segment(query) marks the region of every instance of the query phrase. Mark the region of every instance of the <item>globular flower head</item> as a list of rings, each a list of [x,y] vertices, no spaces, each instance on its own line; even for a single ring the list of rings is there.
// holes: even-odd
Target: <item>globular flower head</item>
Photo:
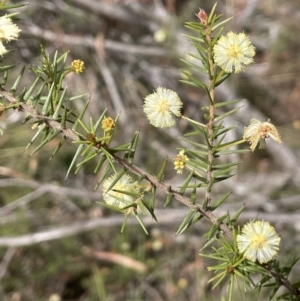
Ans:
[[[255,118],[251,119],[249,127],[245,127],[243,138],[251,144],[250,148],[253,152],[260,141],[263,142],[265,139],[270,137],[279,143],[282,143],[280,136],[275,126],[269,122],[271,120],[267,120],[267,122],[261,122]],[[260,143],[260,148],[264,148],[264,144]]]
[[[135,194],[139,194],[140,187],[137,182],[132,179],[129,175],[125,174],[115,183],[113,187],[109,188],[118,176],[118,174],[114,174],[114,175],[106,179],[103,184],[103,197],[104,201],[108,204],[122,209],[123,208],[134,203],[135,198],[131,195],[125,193]],[[118,191],[113,190],[119,190]]]
[[[110,117],[107,117],[102,120],[102,128],[104,131],[109,133],[112,132],[115,127],[115,121],[114,119]]]
[[[17,39],[19,35],[20,30],[21,31],[18,26],[13,23],[11,18],[10,18],[5,15],[5,16],[0,17],[0,55],[2,55],[6,53],[7,51],[3,44],[4,41],[9,41]]]
[[[273,259],[277,255],[281,238],[279,237],[274,228],[268,222],[264,221],[251,221],[244,226],[240,235],[237,235],[237,245],[239,252],[243,254],[245,258],[253,262],[257,261],[262,264],[266,263]]]
[[[178,174],[181,174],[184,168],[187,161],[189,161],[189,158],[185,155],[185,151],[183,150],[181,150],[178,155],[174,158],[174,169],[176,170]]]
[[[84,62],[78,59],[79,60],[75,60],[71,63],[71,67],[72,71],[76,73],[77,74],[79,74],[83,72],[84,70]]]
[[[234,72],[237,73],[244,71],[246,65],[250,64],[253,60],[253,56],[255,55],[255,47],[251,43],[247,36],[243,33],[236,34],[230,31],[226,36],[221,36],[217,43],[215,44],[213,49],[214,53],[214,60],[217,65],[222,68],[225,72],[230,73]]]
[[[177,93],[171,90],[162,87],[158,87],[156,91],[145,98],[145,103],[143,109],[147,116],[151,124],[156,127],[169,127],[175,125],[175,116],[180,117],[181,115],[182,102]]]
[[[155,42],[159,43],[163,43],[166,40],[167,36],[167,31],[164,29],[161,29],[157,30],[154,34],[154,38]]]
[[[3,41],[9,41],[17,39],[19,34],[21,31],[18,26],[13,23],[11,18],[8,18],[5,14],[5,16],[0,17],[0,40]]]

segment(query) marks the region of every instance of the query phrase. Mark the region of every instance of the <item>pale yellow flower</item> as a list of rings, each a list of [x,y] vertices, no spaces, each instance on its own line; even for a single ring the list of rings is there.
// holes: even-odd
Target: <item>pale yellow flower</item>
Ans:
[[[2,55],[6,53],[7,51],[3,44],[4,41],[9,41],[17,39],[19,35],[20,30],[21,31],[18,26],[14,24],[10,18],[5,15],[5,16],[0,17],[0,55]]]
[[[270,261],[277,255],[281,238],[279,237],[274,228],[268,222],[262,221],[251,221],[244,226],[242,230],[242,234],[237,236],[237,245],[239,252],[243,254],[245,258],[253,262],[257,261],[262,264]]]
[[[161,43],[165,42],[165,41],[167,37],[167,33],[165,29],[161,29],[157,30],[154,34],[154,39],[157,43]]]
[[[143,109],[147,116],[151,124],[156,127],[169,127],[175,125],[175,117],[180,117],[181,115],[182,102],[179,97],[177,93],[171,90],[162,87],[158,87],[156,91],[145,98],[145,103]]]
[[[52,294],[51,294],[48,300],[49,301],[61,301],[62,300],[60,295],[58,294],[54,294],[56,293]]]
[[[253,62],[253,57],[255,54],[255,47],[251,43],[247,36],[243,33],[236,34],[230,31],[226,36],[221,36],[217,43],[215,44],[213,49],[214,53],[214,60],[217,65],[222,68],[225,72],[230,73],[234,72],[237,73],[244,71],[245,66]]]
[[[177,156],[173,159],[174,161],[174,169],[178,172],[176,173],[181,174],[184,168],[187,161],[189,161],[189,158],[185,155],[185,151],[183,150],[181,150]]]
[[[17,25],[13,24],[12,19],[8,18],[5,14],[5,16],[0,17],[0,40],[3,41],[9,41],[14,40],[18,38],[19,32],[21,32]]]
[[[115,121],[114,119],[110,117],[107,117],[102,120],[102,129],[106,132],[111,132],[115,127]]]
[[[249,127],[245,127],[243,138],[251,144],[250,148],[253,152],[260,141],[260,148],[264,148],[264,141],[265,139],[270,137],[279,143],[282,143],[280,136],[275,126],[268,121],[270,121],[268,118],[267,122],[261,122],[255,118],[251,119]]]
[[[129,175],[125,174],[121,177],[109,191],[108,190],[111,185],[115,180],[118,176],[118,174],[114,174],[114,175],[105,180],[103,184],[103,197],[104,201],[108,204],[122,209],[123,208],[134,203],[135,198],[131,195],[120,192],[121,191],[129,193],[138,194],[140,189],[138,182],[134,181]],[[118,191],[113,190],[119,190]]]
[[[84,62],[78,59],[79,60],[75,60],[71,63],[71,67],[72,71],[76,73],[77,74],[79,74],[83,72],[84,70]]]

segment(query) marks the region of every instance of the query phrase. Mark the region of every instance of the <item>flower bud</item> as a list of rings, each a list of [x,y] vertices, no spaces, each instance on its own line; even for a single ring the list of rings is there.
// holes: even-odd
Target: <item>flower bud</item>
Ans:
[[[196,14],[202,24],[206,25],[207,23],[207,16],[206,12],[202,9],[199,9],[199,10],[198,14]]]

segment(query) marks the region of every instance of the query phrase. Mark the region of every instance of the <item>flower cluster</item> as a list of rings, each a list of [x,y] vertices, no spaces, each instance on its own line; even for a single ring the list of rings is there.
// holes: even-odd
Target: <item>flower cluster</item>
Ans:
[[[115,127],[115,121],[114,119],[110,117],[107,117],[102,120],[102,128],[105,132],[109,133],[112,132]]]
[[[185,151],[183,150],[181,150],[177,156],[173,159],[174,161],[174,169],[178,172],[176,173],[181,174],[184,168],[187,161],[189,161],[189,158],[185,155]]]
[[[125,174],[111,187],[114,182],[117,178],[119,174],[114,174],[114,175],[105,180],[103,184],[103,197],[104,201],[108,204],[122,209],[123,208],[130,205],[134,203],[134,198],[131,194],[138,194],[140,190],[138,183],[132,179],[129,175]]]
[[[253,56],[255,55],[255,47],[251,43],[247,36],[243,33],[236,34],[230,31],[226,36],[221,36],[217,43],[215,44],[213,49],[214,53],[214,60],[217,65],[222,68],[225,72],[230,73],[234,72],[237,73],[244,71],[246,65],[250,64],[253,60]]]
[[[83,72],[84,70],[84,62],[78,59],[79,60],[75,60],[71,63],[71,67],[72,71],[76,73],[77,74],[79,74]]]
[[[17,39],[21,30],[19,29],[17,25],[13,24],[12,19],[11,19],[5,15],[5,16],[0,17],[0,54],[1,56],[7,52],[7,49],[4,47],[3,42],[5,41],[9,41]]]
[[[253,152],[254,151],[260,141],[260,148],[264,148],[264,141],[265,139],[270,137],[279,143],[282,143],[280,136],[275,126],[269,122],[271,120],[267,120],[267,122],[261,122],[255,118],[251,119],[249,127],[245,127],[243,138],[243,139],[247,141],[251,144],[250,148]]]
[[[240,253],[243,253],[245,258],[253,262],[257,261],[262,264],[266,263],[273,259],[277,255],[281,238],[277,234],[274,228],[268,222],[264,221],[251,221],[244,226],[242,230],[242,234],[237,236],[237,245]]]
[[[172,127],[175,123],[175,117],[180,117],[181,115],[182,102],[177,93],[171,90],[162,87],[158,87],[156,91],[145,98],[145,103],[143,109],[147,116],[151,124],[156,127]]]

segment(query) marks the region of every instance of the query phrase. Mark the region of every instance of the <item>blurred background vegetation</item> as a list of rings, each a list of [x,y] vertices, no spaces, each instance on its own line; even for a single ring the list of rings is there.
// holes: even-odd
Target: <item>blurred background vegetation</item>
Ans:
[[[151,235],[147,236],[134,220],[130,218],[124,233],[120,234],[123,216],[114,213],[102,206],[101,188],[92,191],[100,175],[93,175],[93,163],[86,166],[76,175],[72,174],[65,180],[65,176],[76,148],[70,142],[49,162],[51,154],[59,138],[32,156],[28,155],[35,149],[24,150],[34,133],[29,123],[21,126],[26,115],[13,111],[0,117],[0,125],[6,129],[0,140],[0,300],[9,300],[78,300],[82,301],[103,300],[191,300],[219,300],[227,285],[214,290],[207,283],[210,276],[206,270],[207,262],[197,255],[205,241],[201,236],[211,225],[203,220],[178,237],[174,234],[188,210],[175,202],[167,209],[163,209],[164,198],[156,200],[158,225],[147,215],[144,220]],[[80,75],[70,74],[65,82],[71,95],[86,93],[91,100],[88,116],[97,118],[106,107],[110,116],[121,115],[115,138],[119,143],[129,141],[137,128],[141,131],[139,147],[134,163],[152,173],[157,173],[163,159],[169,157],[169,165],[165,179],[175,187],[179,186],[183,177],[176,175],[172,167],[172,159],[177,153],[176,147],[184,145],[177,139],[186,131],[187,123],[179,120],[177,127],[165,131],[151,127],[142,111],[143,98],[160,85],[177,91],[184,102],[185,115],[201,121],[203,117],[199,107],[208,104],[202,92],[179,82],[183,65],[179,59],[194,51],[184,36],[184,21],[198,21],[195,15],[200,7],[209,12],[215,1],[177,0],[31,0],[24,3],[18,24],[22,30],[21,39],[8,45],[16,51],[4,61],[17,64],[16,74],[25,63],[27,67],[25,84],[30,84],[35,78],[29,67],[40,63],[40,44],[52,56],[57,49],[61,53],[69,51],[69,62],[78,58],[85,62],[85,72]],[[262,121],[270,118],[279,128],[284,144],[275,146],[271,141],[267,142],[267,149],[243,155],[236,176],[225,183],[215,186],[215,196],[229,190],[233,192],[229,203],[216,213],[234,212],[244,203],[245,209],[239,222],[243,223],[256,216],[271,222],[283,238],[279,257],[284,263],[299,252],[300,228],[299,196],[300,192],[299,152],[300,140],[300,39],[300,2],[296,0],[285,1],[271,0],[220,0],[216,9],[226,17],[234,17],[226,31],[245,32],[253,42],[257,52],[254,63],[242,74],[233,76],[217,91],[219,100],[243,99],[243,108],[227,122],[238,125],[232,137],[241,137],[244,128],[254,116]],[[80,110],[84,104],[84,100],[73,102],[74,109]],[[299,277],[300,265],[292,277]],[[243,300],[252,300],[252,296],[248,295]]]

